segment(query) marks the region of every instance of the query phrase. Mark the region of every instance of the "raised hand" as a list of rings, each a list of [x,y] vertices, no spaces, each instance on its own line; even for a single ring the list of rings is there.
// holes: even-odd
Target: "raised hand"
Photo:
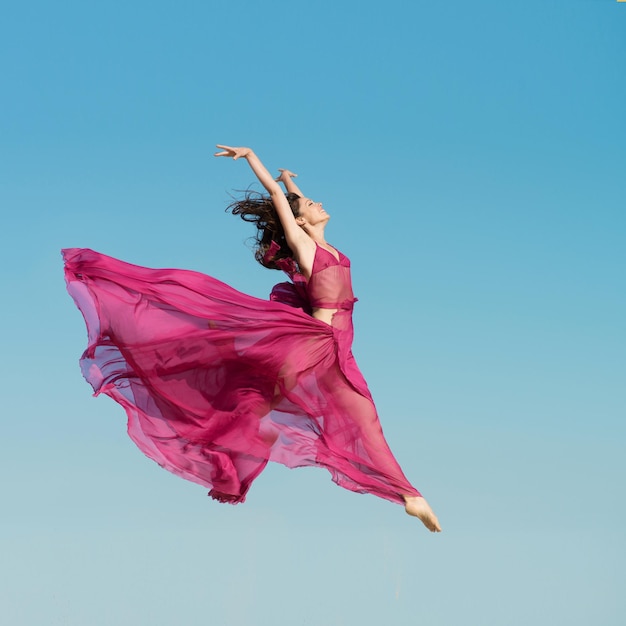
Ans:
[[[286,182],[293,178],[297,177],[297,174],[294,173],[289,170],[285,169],[279,168],[278,172],[280,172],[279,176],[274,179],[278,182]]]
[[[216,147],[221,149],[221,152],[216,152],[213,156],[220,157],[231,157],[235,160],[242,158],[248,157],[252,152],[251,148],[243,147],[232,147],[224,145],[217,144]]]

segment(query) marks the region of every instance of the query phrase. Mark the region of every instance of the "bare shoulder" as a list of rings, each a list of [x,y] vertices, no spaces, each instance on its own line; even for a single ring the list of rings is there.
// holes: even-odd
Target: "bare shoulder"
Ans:
[[[292,240],[288,241],[297,262],[303,275],[307,278],[311,276],[316,250],[316,242],[307,234],[301,230]]]

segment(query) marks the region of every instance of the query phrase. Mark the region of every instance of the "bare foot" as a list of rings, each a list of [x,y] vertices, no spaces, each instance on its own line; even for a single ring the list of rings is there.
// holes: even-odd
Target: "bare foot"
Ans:
[[[416,497],[404,496],[406,513],[421,520],[428,529],[433,532],[442,532],[437,517],[426,500],[422,497]]]

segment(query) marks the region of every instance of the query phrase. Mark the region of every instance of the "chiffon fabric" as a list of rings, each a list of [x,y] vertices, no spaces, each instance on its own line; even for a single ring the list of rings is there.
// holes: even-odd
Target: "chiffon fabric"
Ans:
[[[214,278],[196,272],[177,269],[147,269],[85,249],[63,249],[67,289],[84,316],[88,332],[88,346],[80,361],[82,372],[96,394],[105,393],[126,409],[129,435],[143,453],[174,474],[207,487],[215,500],[234,503],[243,502],[252,483],[270,460],[292,467],[315,466],[327,468],[336,484],[355,492],[368,493],[402,504],[404,495],[421,495],[408,482],[385,441],[372,398],[351,352],[353,295],[350,280],[350,262],[342,253],[338,258],[324,248],[318,246],[311,278],[306,281],[290,258],[280,262],[292,280],[276,286],[267,301],[240,292]],[[338,309],[330,325],[309,315],[312,306]]]

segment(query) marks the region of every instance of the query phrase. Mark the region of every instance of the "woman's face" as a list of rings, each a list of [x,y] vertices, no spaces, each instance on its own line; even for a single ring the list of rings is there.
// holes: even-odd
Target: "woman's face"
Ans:
[[[304,222],[310,225],[315,225],[329,220],[330,216],[324,209],[321,202],[316,202],[308,198],[301,198],[298,202],[298,206],[299,218],[303,218]]]

